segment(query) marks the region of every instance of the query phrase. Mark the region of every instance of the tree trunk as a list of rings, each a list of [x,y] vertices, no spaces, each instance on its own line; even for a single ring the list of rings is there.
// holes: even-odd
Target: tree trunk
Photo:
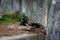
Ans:
[[[19,0],[19,8],[20,6],[19,10],[19,14],[23,13],[22,12],[22,0]]]
[[[48,25],[47,32],[47,40],[60,40],[60,8],[59,4],[60,6],[60,1],[56,0],[56,4],[51,4],[50,12],[49,12],[48,16],[47,27]],[[52,0],[52,1],[53,1],[54,0]]]

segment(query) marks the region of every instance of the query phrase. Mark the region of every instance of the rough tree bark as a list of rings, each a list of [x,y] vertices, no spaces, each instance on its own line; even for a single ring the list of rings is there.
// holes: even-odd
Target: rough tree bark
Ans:
[[[49,12],[48,16],[47,27],[48,25],[47,32],[47,40],[60,40],[60,30],[59,32],[60,28],[60,1],[58,0],[56,0],[56,4],[51,4],[50,12]],[[55,0],[51,0],[53,1]],[[53,3],[53,2],[52,1],[52,3]]]

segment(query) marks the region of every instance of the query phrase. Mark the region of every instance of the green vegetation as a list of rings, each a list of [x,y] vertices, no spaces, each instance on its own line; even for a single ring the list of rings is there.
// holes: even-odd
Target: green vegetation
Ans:
[[[10,13],[12,14],[8,13],[7,13],[2,16],[2,19],[0,19],[0,24],[7,23],[12,23],[19,22],[23,19],[21,18],[26,18],[24,19],[28,20],[28,18],[24,13],[19,15],[19,13],[17,12],[13,13]]]
[[[30,19],[24,14],[25,13],[21,14],[22,18],[28,21]]]

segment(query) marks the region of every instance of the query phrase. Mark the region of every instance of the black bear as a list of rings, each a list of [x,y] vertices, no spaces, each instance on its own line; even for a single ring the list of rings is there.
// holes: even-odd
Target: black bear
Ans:
[[[29,26],[32,26],[31,29],[37,29],[41,27],[41,24],[37,23],[30,23]]]
[[[28,22],[29,21],[25,20],[25,18],[22,18],[22,20],[20,24],[20,25],[27,26],[26,24],[28,24]]]

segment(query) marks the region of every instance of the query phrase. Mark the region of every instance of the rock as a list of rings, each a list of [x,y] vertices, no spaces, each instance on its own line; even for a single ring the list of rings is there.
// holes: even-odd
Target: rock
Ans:
[[[14,25],[8,25],[7,28],[11,30],[15,28]]]
[[[31,26],[27,27],[28,26],[21,26],[17,28],[20,30],[30,30],[31,28]]]

